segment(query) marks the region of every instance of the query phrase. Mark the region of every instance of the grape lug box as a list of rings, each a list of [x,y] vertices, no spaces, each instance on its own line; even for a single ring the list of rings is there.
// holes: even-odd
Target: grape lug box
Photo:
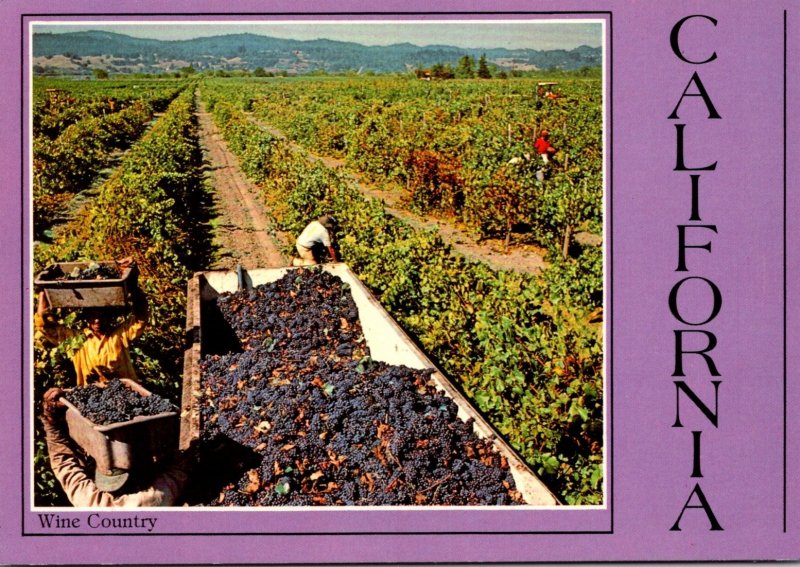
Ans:
[[[518,490],[528,505],[551,506],[561,504],[558,500],[525,463],[513,449],[408,336],[346,264],[342,263],[323,264],[324,270],[338,277],[350,286],[350,291],[358,309],[360,322],[372,359],[394,365],[403,365],[417,369],[433,369],[431,380],[436,388],[452,399],[458,407],[458,417],[465,421],[472,418],[474,431],[479,438],[494,437],[494,448],[506,459]],[[202,395],[200,369],[200,358],[215,346],[217,322],[220,315],[213,301],[222,293],[236,291],[240,286],[249,288],[276,281],[292,270],[303,268],[259,268],[243,271],[209,271],[195,273],[188,285],[186,333],[189,346],[185,352],[180,431],[180,449],[187,448],[192,441],[199,438],[201,429],[200,402]]]
[[[128,293],[135,285],[138,274],[138,270],[135,265],[121,270],[121,277],[116,279],[66,280],[55,279],[60,271],[67,275],[76,268],[83,269],[89,266],[91,262],[64,262],[50,265],[38,274],[34,283],[37,288],[44,290],[50,306],[56,308],[120,307],[126,305]],[[115,261],[103,261],[95,263],[102,265],[116,265]]]
[[[62,400],[67,407],[66,420],[70,437],[88,454],[95,460],[98,470],[108,473],[113,469],[129,470],[138,459],[159,459],[173,453],[177,449],[178,426],[177,411],[165,412],[151,416],[138,416],[128,421],[102,425],[97,425],[82,415],[78,409],[63,396]],[[124,385],[143,396],[151,396],[150,392],[140,385],[130,379],[121,379]]]

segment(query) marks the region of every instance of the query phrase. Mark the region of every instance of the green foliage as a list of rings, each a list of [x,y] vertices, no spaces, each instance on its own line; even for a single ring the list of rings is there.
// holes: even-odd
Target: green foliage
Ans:
[[[102,169],[111,165],[116,152],[126,148],[143,134],[155,111],[160,109],[181,91],[173,85],[166,85],[160,89],[144,89],[133,94],[114,81],[84,92],[81,88],[60,89],[50,88],[49,93],[45,87],[62,84],[36,81],[35,86],[33,161],[34,230],[37,237],[41,237],[73,194],[89,188]]]
[[[308,219],[324,212],[333,212],[339,221],[338,244],[341,254],[385,307],[443,369],[564,501],[573,504],[602,503],[603,439],[603,398],[601,312],[602,298],[602,254],[594,248],[577,257],[559,261],[540,276],[495,271],[452,254],[436,232],[420,232],[386,213],[381,202],[366,199],[335,172],[308,161],[308,156],[281,148],[286,143],[272,138],[262,169],[270,174],[257,177],[268,203],[289,203],[288,207],[275,209],[280,229],[293,232],[301,230]],[[250,144],[264,144],[254,130],[225,126],[244,117],[229,106],[216,117],[231,146],[244,154]]]
[[[305,81],[239,84],[236,97],[248,96],[255,118],[277,126],[290,138],[316,153],[341,158],[364,178],[404,193],[412,210],[448,215],[466,224],[478,237],[508,237],[513,232],[560,255],[565,235],[579,227],[600,234],[602,223],[602,118],[599,80],[566,80],[558,85],[561,98],[552,101],[536,98],[536,81],[527,79],[508,82],[465,80],[443,82],[397,79]],[[534,152],[533,141],[542,128],[548,128],[557,151],[555,163],[545,168]],[[463,61],[462,75],[470,62]]]
[[[491,79],[492,75],[487,63],[486,55],[482,54],[479,60],[478,66],[477,77],[484,79]]]
[[[461,78],[470,79],[475,76],[474,65],[474,59],[468,55],[463,55],[459,60],[456,70],[456,77]]]
[[[139,284],[150,303],[150,319],[146,332],[130,349],[139,380],[150,390],[178,403],[183,354],[183,328],[186,304],[185,285],[191,271],[201,266],[204,237],[196,224],[202,217],[203,190],[200,153],[193,115],[193,93],[187,90],[172,103],[166,112],[126,154],[121,164],[101,187],[96,198],[80,217],[63,230],[58,240],[52,246],[37,246],[34,261],[35,272],[55,261],[121,258],[129,255],[136,261],[140,271]],[[37,404],[48,387],[71,387],[74,383],[71,356],[81,344],[71,340],[55,346],[37,341],[34,347],[34,397]],[[37,428],[35,465],[36,469],[37,501],[52,504],[60,500],[48,466],[40,432]],[[75,312],[54,312],[64,325],[78,328]]]

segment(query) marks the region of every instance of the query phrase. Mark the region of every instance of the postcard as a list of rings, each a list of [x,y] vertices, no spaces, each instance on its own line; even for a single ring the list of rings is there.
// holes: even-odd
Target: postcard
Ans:
[[[85,2],[4,2],[3,111],[3,348],[7,385],[2,405],[3,518],[0,522],[0,562],[19,564],[353,564],[775,561],[800,559],[800,444],[799,197],[800,10],[795,2],[657,2],[603,1],[406,2],[402,6],[360,2]]]

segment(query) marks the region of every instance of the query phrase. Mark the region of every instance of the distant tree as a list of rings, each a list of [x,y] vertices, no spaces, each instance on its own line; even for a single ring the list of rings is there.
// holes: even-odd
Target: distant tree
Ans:
[[[266,77],[267,75],[266,71],[261,67],[257,67],[253,72],[254,77]]]
[[[482,54],[479,60],[478,66],[477,77],[484,79],[490,79],[492,76],[488,66],[485,54]]]
[[[190,65],[180,69],[179,72],[178,76],[187,76],[192,75],[196,73],[196,69],[191,65]]]
[[[438,63],[431,67],[431,77],[434,79],[453,79],[455,75],[450,65]]]
[[[501,71],[497,72],[496,77],[499,79],[506,79],[508,78],[508,74],[503,70],[499,70]]]
[[[92,70],[92,74],[95,79],[101,80],[105,80],[109,78],[109,74],[106,70],[97,68],[93,68]]]
[[[603,70],[599,67],[588,67],[584,66],[576,70],[575,74],[580,77],[600,77]]]
[[[474,60],[470,55],[465,55],[459,59],[458,65],[455,73],[457,77],[462,78],[474,78],[475,74],[474,69]]]

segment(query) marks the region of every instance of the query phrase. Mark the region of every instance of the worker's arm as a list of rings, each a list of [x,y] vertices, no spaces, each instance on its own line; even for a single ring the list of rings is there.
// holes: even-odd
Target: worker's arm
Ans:
[[[113,505],[113,497],[109,494],[99,490],[92,479],[86,474],[84,465],[74,451],[66,432],[66,426],[64,415],[66,408],[61,399],[63,391],[57,388],[52,388],[45,393],[43,421],[50,464],[56,478],[61,485],[69,501],[76,507],[93,506],[108,506]]]
[[[327,248],[332,262],[337,262],[337,258],[335,250],[333,246],[333,236],[328,228],[323,227],[321,237],[321,243]]]
[[[136,285],[131,291],[131,317],[120,327],[120,331],[129,342],[141,336],[145,329],[149,315],[149,308],[146,296],[142,290]]]
[[[44,339],[56,346],[66,339],[77,335],[79,331],[67,327],[58,323],[49,310],[49,304],[45,292],[41,291],[38,296],[37,310],[34,316],[34,330],[37,339]]]
[[[132,314],[136,320],[143,321],[147,320],[149,313],[149,307],[147,299],[143,291],[138,286],[133,288],[131,292]]]
[[[115,505],[127,507],[142,506],[174,506],[179,499],[188,479],[189,461],[181,453],[176,460],[165,468],[153,481],[151,486],[146,489],[136,493],[119,496]]]
[[[61,485],[69,501],[76,507],[95,506],[112,506],[114,500],[112,496],[99,490],[92,479],[85,473],[85,468],[74,452],[62,426],[43,420],[50,463],[54,475]]]

